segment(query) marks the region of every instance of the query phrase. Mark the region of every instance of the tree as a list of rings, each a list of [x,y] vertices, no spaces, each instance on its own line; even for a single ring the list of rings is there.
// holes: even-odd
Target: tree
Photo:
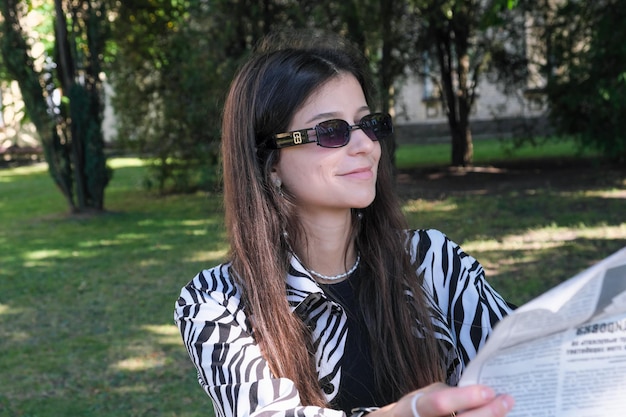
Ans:
[[[103,3],[91,1],[54,1],[54,23],[53,50],[47,52],[46,57],[34,57],[28,41],[29,33],[21,26],[21,19],[26,11],[26,4],[15,0],[4,0],[1,4],[4,19],[1,43],[3,62],[9,75],[18,82],[28,115],[37,129],[52,178],[65,197],[72,212],[99,211],[104,210],[104,191],[112,172],[107,168],[101,127],[102,117],[100,67],[106,33],[104,23],[106,19]],[[59,102],[55,101],[53,95],[55,91],[63,94]]]
[[[204,1],[194,0],[175,2],[168,0],[155,1],[133,0],[119,3],[113,29],[113,36],[116,46],[115,60],[108,67],[115,94],[112,100],[119,118],[118,135],[120,143],[155,158],[148,183],[162,192],[187,192],[202,188],[212,188],[217,180],[222,105],[232,77],[241,60],[249,53],[256,41],[275,26],[292,27],[294,19],[300,23],[301,12],[288,2],[264,0],[243,0],[236,2],[221,0]]]
[[[214,73],[207,59],[204,67],[196,65],[209,50],[205,37],[198,33],[194,37],[191,28],[184,26],[189,17],[188,3],[167,1],[139,1],[119,2],[116,11],[117,17],[113,24],[112,36],[115,46],[115,53],[112,60],[107,66],[108,77],[114,92],[111,101],[116,111],[118,139],[119,145],[153,157],[150,176],[146,182],[164,192],[166,188],[189,191],[194,186],[191,177],[201,170],[201,166],[208,156],[202,149],[210,142],[216,128],[211,117],[211,90],[205,87],[206,78]],[[195,130],[189,126],[203,109],[206,113],[206,119],[202,129]]]
[[[387,112],[393,107],[394,87],[397,80],[402,77],[407,64],[406,57],[407,50],[410,46],[412,33],[411,28],[412,22],[402,17],[406,16],[406,2],[402,0],[355,0],[338,2],[330,0],[319,2],[309,2],[305,0],[301,0],[300,5],[308,16],[313,16],[311,26],[332,31],[343,34],[359,48],[369,60],[373,71],[378,96],[375,105],[380,111]]]
[[[551,59],[545,70],[548,83],[546,88],[552,119],[560,132],[572,135],[577,138],[581,146],[598,149],[606,156],[623,164],[626,160],[626,120],[623,116],[626,112],[626,45],[623,41],[626,37],[626,3],[619,0],[604,0],[592,2],[572,0],[561,4],[555,12],[551,25],[552,29],[547,37]]]
[[[408,2],[404,0],[353,0],[337,1],[329,0],[314,2],[300,0],[299,5],[305,15],[311,17],[308,22],[309,26],[333,31],[342,34],[357,46],[369,60],[377,93],[373,107],[378,111],[387,113],[393,109],[397,86],[405,76],[415,37],[415,24],[409,12]],[[395,142],[390,145],[392,159],[394,158]]]
[[[438,79],[449,116],[453,142],[453,165],[469,165],[472,153],[469,115],[475,96],[479,77],[497,62],[510,64],[510,41],[503,35],[497,36],[509,21],[504,19],[512,0],[493,0],[485,6],[479,1],[375,0],[323,1],[319,2],[263,0],[157,1],[136,0],[117,3],[117,18],[114,25],[116,57],[109,71],[116,95],[113,100],[120,121],[119,140],[155,157],[155,182],[160,190],[192,190],[199,185],[195,172],[206,172],[200,178],[215,179],[221,107],[225,91],[236,68],[258,39],[275,27],[304,27],[329,29],[345,35],[359,46],[370,60],[380,95],[375,107],[386,112],[393,107],[395,89],[404,76],[408,65],[421,68],[420,62],[425,56],[438,59],[441,75]],[[491,31],[491,36],[479,35],[483,29]],[[519,71],[506,72],[518,76]]]
[[[432,78],[438,86],[447,116],[452,142],[451,165],[456,166],[470,166],[473,158],[473,145],[470,124],[470,113],[475,102],[481,77],[489,72],[495,72],[498,64],[517,62],[517,69],[522,68],[524,49],[518,44],[520,37],[508,36],[511,31],[518,30],[520,21],[515,19],[515,15],[512,10],[516,2],[512,0],[410,0],[418,33],[414,54],[414,67],[421,76]],[[511,73],[519,76],[508,80],[518,83],[524,80],[525,74],[517,71]],[[424,73],[422,69],[435,67],[436,71]]]

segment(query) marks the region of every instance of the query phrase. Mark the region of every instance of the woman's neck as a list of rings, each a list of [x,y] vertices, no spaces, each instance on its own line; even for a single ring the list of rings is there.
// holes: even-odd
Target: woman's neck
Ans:
[[[352,238],[352,221],[350,213],[341,217],[337,216],[333,218],[303,218],[303,228],[306,236],[298,246],[298,253],[308,269],[323,275],[334,276],[345,273],[356,263],[357,255]]]

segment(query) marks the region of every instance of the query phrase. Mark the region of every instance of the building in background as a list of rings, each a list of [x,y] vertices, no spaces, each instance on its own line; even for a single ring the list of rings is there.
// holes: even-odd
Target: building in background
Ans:
[[[529,88],[514,95],[506,95],[495,85],[484,80],[480,85],[470,118],[473,139],[490,138],[504,138],[513,136],[550,134],[551,129],[547,119],[547,106],[544,96],[539,88]],[[394,122],[397,127],[396,137],[399,143],[418,142],[440,142],[450,140],[449,130],[445,106],[431,83],[411,77],[398,89],[394,106]]]

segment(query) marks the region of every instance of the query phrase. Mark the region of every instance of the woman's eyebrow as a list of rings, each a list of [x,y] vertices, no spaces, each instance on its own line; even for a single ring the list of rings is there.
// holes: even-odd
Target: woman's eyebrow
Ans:
[[[321,113],[314,116],[306,122],[307,124],[312,123],[319,120],[326,120],[339,118],[339,113],[337,112],[328,112],[326,113]]]
[[[312,123],[319,120],[320,121],[341,118],[340,116],[340,112],[324,112],[326,113],[321,113],[316,115],[310,119],[306,122],[307,124]],[[357,114],[361,112],[365,111],[369,112],[369,106],[362,106],[361,108],[357,109]]]

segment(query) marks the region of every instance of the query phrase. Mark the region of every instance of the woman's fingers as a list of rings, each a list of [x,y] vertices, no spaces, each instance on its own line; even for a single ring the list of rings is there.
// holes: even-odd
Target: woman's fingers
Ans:
[[[496,396],[495,392],[489,387],[478,385],[463,387],[453,388],[440,384],[434,384],[409,396],[411,401],[411,410],[414,417],[430,417],[449,416],[454,413],[468,417],[503,417],[512,407],[514,402],[511,396],[506,395]]]
[[[462,417],[503,417],[513,408],[514,402],[513,398],[508,395],[499,395],[483,406],[466,411],[462,413],[457,413],[457,416],[462,415]]]

